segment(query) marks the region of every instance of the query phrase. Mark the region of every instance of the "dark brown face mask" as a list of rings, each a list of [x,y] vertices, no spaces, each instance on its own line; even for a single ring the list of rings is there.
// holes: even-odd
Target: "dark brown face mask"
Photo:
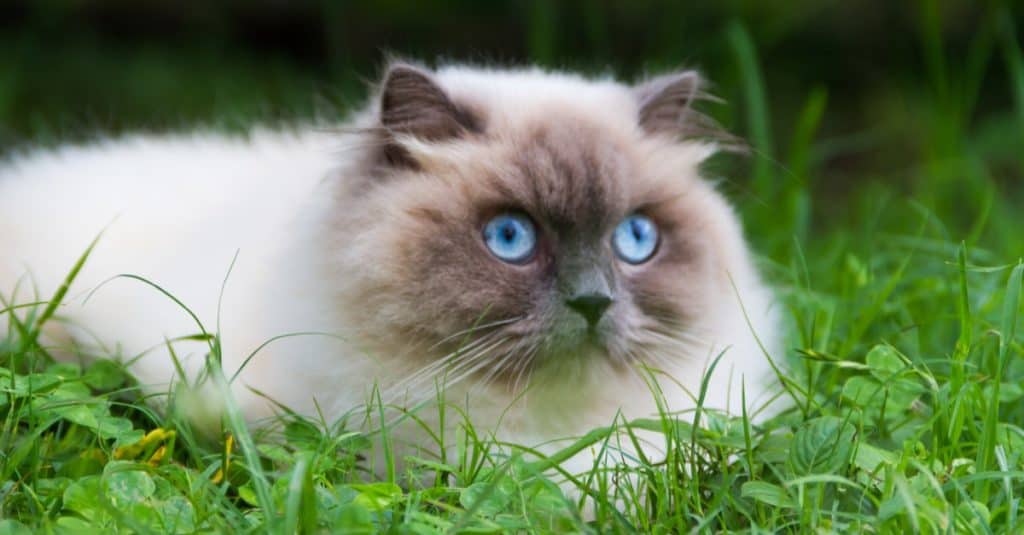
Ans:
[[[545,95],[529,95],[539,110],[507,108],[503,100],[516,98],[485,84],[483,76],[473,72],[436,75],[427,69],[398,63],[387,70],[380,89],[376,122],[379,175],[361,179],[374,185],[353,194],[349,211],[375,210],[388,218],[366,215],[357,223],[376,244],[345,270],[354,278],[345,302],[357,304],[366,314],[353,318],[357,332],[376,346],[420,360],[446,358],[463,343],[489,347],[495,364],[514,370],[570,360],[627,363],[656,351],[709,305],[704,288],[710,287],[709,248],[699,228],[716,225],[714,218],[734,216],[720,210],[708,221],[700,195],[718,195],[698,177],[697,166],[709,150],[699,143],[680,142],[694,132],[692,101],[702,95],[700,77],[690,71],[658,78],[632,88],[568,77],[553,77],[556,86],[582,93],[578,109],[571,100],[556,108],[545,101]],[[535,250],[503,257],[487,247],[488,223],[503,213],[524,217],[536,234]],[[624,235],[653,240],[642,255],[614,243],[623,224],[642,215],[642,224]],[[615,104],[598,110],[588,107],[590,98]],[[522,72],[524,82],[544,73]]]

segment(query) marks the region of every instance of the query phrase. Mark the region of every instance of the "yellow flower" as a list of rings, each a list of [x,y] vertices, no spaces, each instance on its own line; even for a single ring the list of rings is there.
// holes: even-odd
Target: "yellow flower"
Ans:
[[[212,483],[218,484],[222,482],[227,471],[230,465],[231,457],[231,453],[233,449],[234,441],[233,435],[228,434],[226,438],[224,452],[222,459],[222,465],[213,476],[211,479]]]

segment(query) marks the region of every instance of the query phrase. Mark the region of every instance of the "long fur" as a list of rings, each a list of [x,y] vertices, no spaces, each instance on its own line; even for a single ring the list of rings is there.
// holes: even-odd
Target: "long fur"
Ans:
[[[106,231],[59,313],[76,353],[135,359],[132,370],[150,392],[164,392],[175,371],[163,342],[198,332],[194,323],[170,300],[135,280],[110,278],[123,272],[144,276],[176,296],[222,337],[225,374],[232,376],[257,347],[276,335],[307,332],[268,344],[241,369],[234,393],[253,422],[271,414],[274,407],[254,389],[301,413],[337,417],[363,405],[377,388],[384,402],[400,407],[421,406],[445,383],[448,400],[467,413],[475,426],[505,440],[555,450],[552,440],[578,435],[621,414],[627,419],[654,415],[658,409],[643,377],[653,368],[670,411],[692,410],[708,363],[721,354],[704,406],[738,412],[742,379],[751,407],[764,402],[775,388],[761,345],[777,356],[779,336],[771,295],[754,268],[737,217],[728,203],[699,172],[700,163],[717,149],[714,140],[687,137],[709,131],[710,124],[691,109],[702,82],[692,72],[631,87],[615,81],[533,69],[505,70],[449,66],[436,71],[395,64],[369,106],[348,124],[311,127],[289,132],[255,131],[244,141],[206,132],[164,137],[134,136],[19,155],[0,170],[0,295],[21,302],[52,294],[82,251],[102,231]],[[559,283],[573,254],[586,250],[616,282],[616,300],[600,325],[598,343],[587,342],[579,319],[562,305]],[[544,256],[530,267],[510,267],[488,255],[479,233],[486,216],[509,208],[531,215],[544,237]],[[617,221],[638,210],[659,221],[663,239],[656,257],[640,267],[617,264],[606,242]],[[182,340],[174,345],[192,375],[201,369],[205,345]],[[410,448],[425,444],[422,430],[411,424],[391,433]],[[237,261],[220,298],[225,273],[237,251]],[[574,462],[577,470],[590,466],[586,455]],[[423,421],[437,423],[427,407]]]

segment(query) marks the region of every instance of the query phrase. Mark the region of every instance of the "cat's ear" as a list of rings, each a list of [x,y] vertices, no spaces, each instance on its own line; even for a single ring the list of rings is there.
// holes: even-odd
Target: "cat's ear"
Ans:
[[[703,91],[707,83],[696,70],[683,71],[651,78],[634,87],[633,92],[638,105],[638,123],[644,131],[651,134],[660,134],[689,139],[711,139],[722,148],[737,150],[742,150],[743,145],[742,141],[725,131],[712,119],[694,109],[694,104],[697,100],[706,99],[715,100]]]
[[[693,102],[697,97],[703,84],[702,77],[695,71],[690,70],[682,72],[659,76],[644,82],[633,89],[638,103],[638,120],[642,128],[649,133],[677,134],[683,127],[683,120],[691,109]]]
[[[394,163],[413,163],[405,161],[409,157],[396,141],[398,136],[409,136],[421,141],[435,142],[453,139],[479,130],[478,121],[474,116],[454,103],[443,89],[436,82],[429,71],[404,63],[395,63],[388,68],[381,86],[380,97],[379,122],[389,142],[388,159]]]

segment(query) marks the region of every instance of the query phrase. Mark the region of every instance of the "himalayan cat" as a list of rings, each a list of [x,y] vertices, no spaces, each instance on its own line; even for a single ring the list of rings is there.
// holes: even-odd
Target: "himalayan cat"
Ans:
[[[244,139],[203,132],[164,136],[141,135],[20,153],[0,167],[0,295],[8,305],[51,296],[94,238],[97,244],[44,337],[55,353],[135,359],[130,368],[149,393],[165,392],[177,376],[168,343],[192,378],[202,369],[208,345],[187,338],[201,329],[178,305],[146,283],[117,274],[135,274],[160,286],[193,310],[206,331],[221,334],[223,365],[239,407],[252,423],[273,415],[279,403],[299,413],[336,418],[357,412],[375,396],[390,407],[419,410],[426,425],[440,425],[429,404],[443,386],[445,402],[464,411],[480,434],[553,452],[594,427],[658,414],[649,378],[655,377],[667,408],[689,419],[709,364],[721,355],[706,393],[705,407],[740,413],[741,380],[752,412],[772,397],[775,384],[768,355],[778,358],[779,332],[771,293],[756,272],[736,214],[711,182],[701,177],[700,166],[721,144],[708,137],[710,122],[691,107],[704,82],[693,70],[664,75],[633,85],[557,72],[448,66],[436,70],[393,61],[367,108],[347,123],[279,131],[255,130]],[[430,442],[420,425],[392,428],[391,437],[405,453]],[[567,462],[568,471],[586,471],[594,460],[585,452]],[[8,332],[9,313],[1,315],[0,339]],[[445,424],[452,429],[462,422],[451,410]]]

